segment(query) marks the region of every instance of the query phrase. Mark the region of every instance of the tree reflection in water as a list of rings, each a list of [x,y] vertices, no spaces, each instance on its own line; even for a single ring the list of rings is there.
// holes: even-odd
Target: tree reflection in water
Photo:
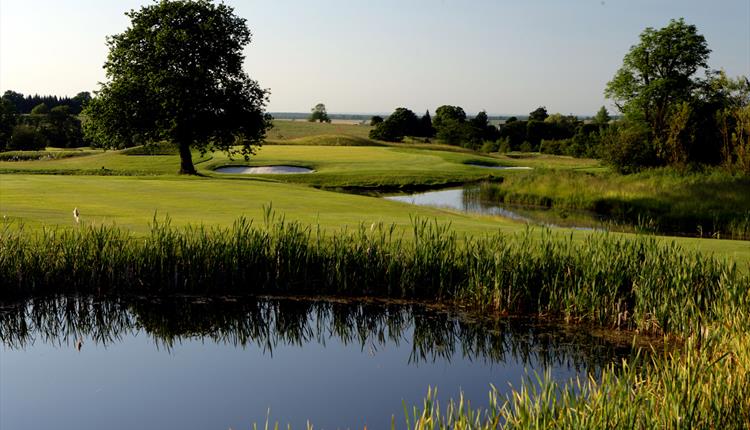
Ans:
[[[56,297],[31,300],[21,304],[0,307],[0,340],[7,348],[22,349],[38,341],[59,346],[73,344],[82,337],[95,345],[105,346],[119,342],[125,337],[143,333],[153,339],[156,348],[168,351],[184,340],[197,339],[246,348],[256,346],[271,356],[278,345],[303,345],[314,342],[324,345],[328,339],[336,339],[346,345],[355,344],[372,355],[388,344],[411,343],[410,364],[443,360],[449,362],[457,353],[472,361],[503,362],[509,359],[543,367],[564,366],[596,373],[604,366],[631,355],[634,351],[630,346],[615,344],[593,335],[584,329],[536,323],[530,320],[485,317],[413,303],[405,304],[371,301],[350,301],[265,298],[211,298],[189,297],[163,298],[126,298]]]

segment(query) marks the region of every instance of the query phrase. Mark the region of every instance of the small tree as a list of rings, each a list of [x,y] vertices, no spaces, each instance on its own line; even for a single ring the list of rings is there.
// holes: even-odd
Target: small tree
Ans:
[[[594,117],[593,120],[594,124],[596,124],[600,126],[604,126],[608,125],[611,120],[611,118],[605,106],[602,106]]]
[[[435,136],[435,130],[433,126],[432,120],[428,109],[419,121],[419,131],[418,135],[421,137],[425,137],[429,138]]]
[[[40,103],[35,106],[32,109],[30,113],[33,115],[45,115],[49,113],[49,109],[47,105],[44,103]]]
[[[382,123],[385,120],[380,116],[375,115],[377,116],[372,116],[370,121],[370,125],[374,127]]]
[[[437,108],[433,122],[433,126],[436,131],[436,137],[444,143],[451,145],[459,145],[469,140],[470,126],[466,121],[466,115],[464,110],[458,106],[444,105]]]
[[[380,140],[398,142],[402,141],[405,136],[415,136],[419,128],[419,121],[416,115],[410,109],[399,107],[383,122],[370,132],[370,138]]]
[[[311,122],[315,122],[317,121],[321,123],[325,122],[326,123],[330,123],[331,121],[327,113],[325,105],[322,103],[318,103],[315,107],[311,109],[311,114],[307,121]]]
[[[131,25],[125,32],[108,38],[109,54],[104,67],[109,81],[104,83],[84,111],[86,118],[84,128],[90,140],[101,146],[116,148],[167,140],[179,147],[181,162],[180,173],[195,174],[191,148],[201,151],[225,150],[229,155],[240,154],[247,159],[263,141],[272,119],[264,110],[269,94],[243,71],[243,48],[251,42],[251,33],[244,19],[235,15],[232,8],[222,3],[214,4],[208,0],[162,0],[126,14],[131,20]]]
[[[547,112],[546,107],[542,106],[541,106],[529,113],[529,121],[544,121],[549,116]]]

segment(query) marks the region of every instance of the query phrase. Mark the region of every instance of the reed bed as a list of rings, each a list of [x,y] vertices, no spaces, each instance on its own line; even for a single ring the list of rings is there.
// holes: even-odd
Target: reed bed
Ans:
[[[577,429],[745,429],[750,427],[750,334],[747,307],[726,321],[703,330],[687,339],[680,350],[660,356],[656,355],[647,360],[637,359],[633,362],[625,362],[617,369],[613,366],[603,372],[599,379],[578,380],[565,384],[556,383],[548,374],[532,379],[508,396],[500,396],[494,390],[490,393],[487,407],[475,409],[461,399],[445,403],[442,408],[435,391],[430,390],[422,405],[406,412],[406,428],[418,430],[453,429],[525,429],[530,428],[549,429],[554,428]]]
[[[664,245],[643,236],[632,240],[606,234],[592,234],[582,242],[546,231],[539,236],[530,231],[519,235],[458,236],[448,226],[422,219],[413,219],[411,232],[399,233],[394,226],[378,224],[332,233],[286,220],[268,208],[264,221],[258,225],[241,217],[229,228],[200,226],[177,229],[170,226],[169,221],[155,221],[146,237],[135,237],[125,230],[110,226],[48,229],[35,234],[6,226],[0,234],[0,299],[57,294],[290,294],[364,295],[452,302],[507,314],[540,314],[606,326],[656,333],[692,334],[698,321],[717,321],[727,317],[723,307],[713,306],[744,294],[750,284],[750,280],[734,266],[709,256],[685,251],[674,245]]]

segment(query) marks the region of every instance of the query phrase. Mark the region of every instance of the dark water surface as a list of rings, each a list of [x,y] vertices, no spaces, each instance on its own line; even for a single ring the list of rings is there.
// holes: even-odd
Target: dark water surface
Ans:
[[[499,216],[527,223],[552,227],[562,227],[587,230],[602,230],[609,229],[613,225],[594,214],[586,211],[560,211],[538,208],[525,207],[500,203],[484,196],[480,185],[470,184],[463,187],[432,191],[403,195],[386,196],[385,199],[418,205],[449,209],[478,214]]]
[[[599,372],[601,367],[631,355],[631,348],[615,345],[580,328],[544,326],[526,320],[490,318],[434,308],[427,305],[247,298],[237,299],[178,298],[159,301],[140,299],[102,301],[89,298],[60,298],[33,301],[0,309],[0,429],[250,429],[253,422],[264,423],[269,408],[273,420],[300,430],[308,419],[319,429],[362,428],[365,424],[371,429],[390,428],[391,416],[395,414],[397,427],[403,424],[403,400],[409,405],[421,404],[429,386],[438,387],[441,400],[456,396],[462,391],[475,408],[485,405],[491,383],[504,393],[510,384],[518,387],[528,373],[549,371],[558,381]]]

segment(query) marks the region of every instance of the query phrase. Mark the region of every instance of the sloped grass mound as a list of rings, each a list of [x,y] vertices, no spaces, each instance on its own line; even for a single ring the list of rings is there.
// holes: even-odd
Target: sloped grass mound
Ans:
[[[16,151],[0,152],[0,161],[33,161],[58,160],[68,158],[92,155],[95,152],[85,151],[66,151]]]
[[[318,135],[286,140],[270,140],[266,141],[266,144],[273,145],[297,145],[320,146],[385,146],[385,145],[376,141],[362,137],[346,135]]]
[[[163,155],[179,155],[179,150],[176,145],[166,142],[160,142],[158,143],[138,146],[121,151],[121,154],[134,156]]]

